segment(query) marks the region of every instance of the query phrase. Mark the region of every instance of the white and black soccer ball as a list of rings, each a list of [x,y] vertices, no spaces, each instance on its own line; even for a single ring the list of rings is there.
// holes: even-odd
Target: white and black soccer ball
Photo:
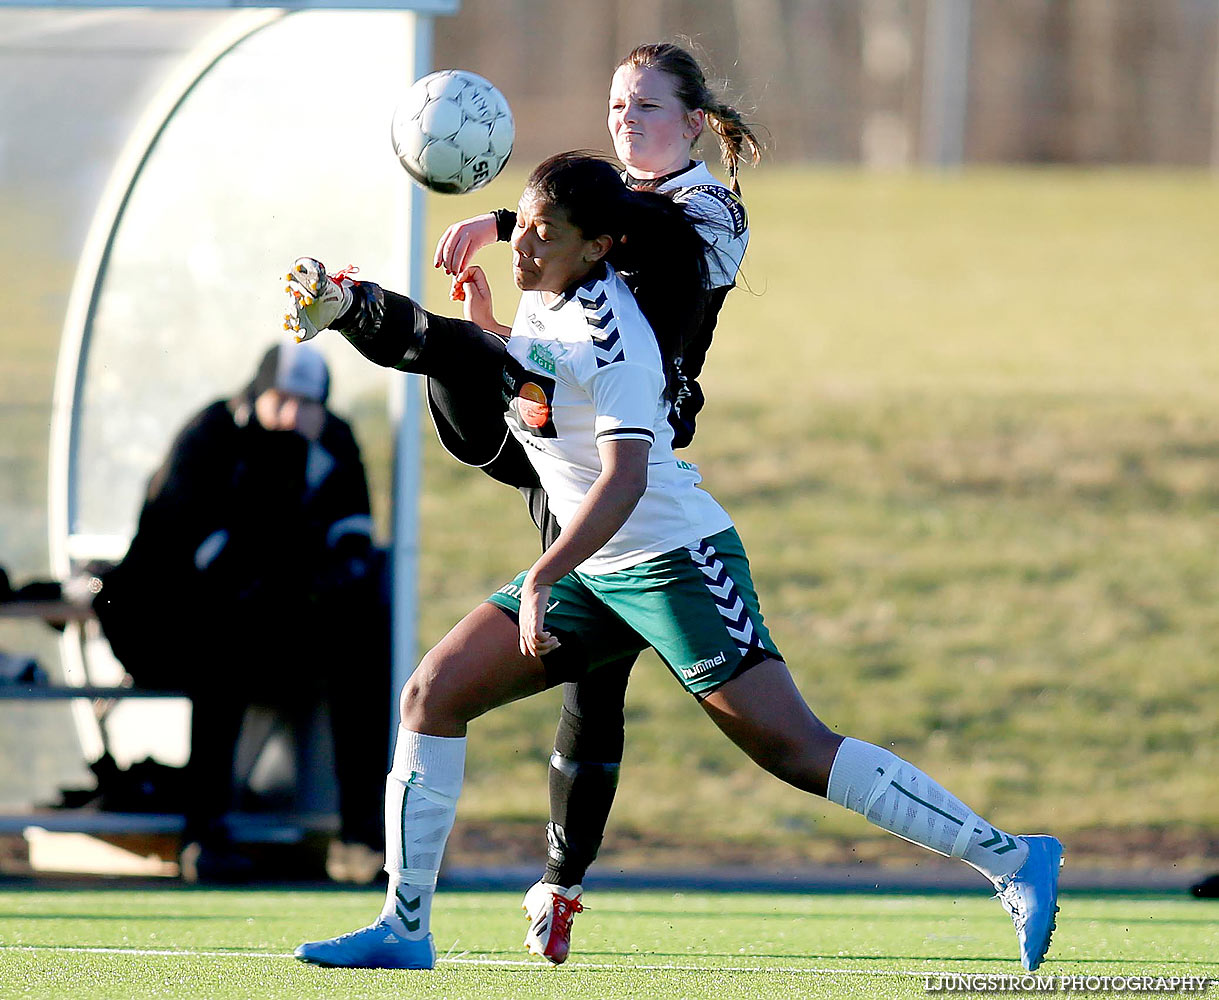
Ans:
[[[508,160],[514,142],[514,123],[510,107],[501,92],[485,78],[467,71],[451,69],[434,72],[419,79],[409,89],[393,113],[391,136],[395,153],[410,176],[420,184],[439,193],[460,194],[479,189],[498,175]]]

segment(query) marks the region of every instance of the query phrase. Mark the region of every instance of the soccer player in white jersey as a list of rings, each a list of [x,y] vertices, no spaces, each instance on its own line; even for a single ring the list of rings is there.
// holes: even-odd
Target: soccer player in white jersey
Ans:
[[[674,361],[696,325],[705,281],[705,257],[689,249],[698,234],[681,210],[665,197],[628,190],[607,162],[582,154],[560,154],[533,171],[522,196],[513,239],[513,279],[524,293],[511,330],[495,322],[486,278],[476,266],[458,273],[468,318],[484,329],[509,336],[504,419],[546,487],[563,531],[532,567],[463,618],[424,658],[400,694],[401,719],[386,794],[388,892],[382,912],[373,924],[336,938],[302,944],[295,953],[303,961],[334,967],[429,969],[436,963],[430,921],[436,879],[462,787],[467,723],[484,712],[636,651],[644,639],[726,735],[763,768],[794,786],[854,810],[876,825],[933,851],[963,859],[990,879],[1014,921],[1022,964],[1032,971],[1044,958],[1054,926],[1062,845],[1052,836],[1012,836],[984,821],[932,778],[884,748],[831,732],[802,699],[764,623],[745,554],[729,515],[698,484],[697,470],[675,458],[668,415],[675,377]],[[305,300],[323,291],[306,272]]]
[[[708,284],[702,323],[676,360],[676,385],[669,416],[675,432],[673,446],[680,449],[691,443],[705,398],[698,381],[725,296],[734,286],[749,239],[749,224],[737,177],[742,161],[757,163],[762,151],[758,140],[737,109],[713,93],[696,58],[684,48],[670,43],[647,43],[632,50],[614,70],[608,101],[608,125],[616,154],[624,165],[623,180],[633,188],[662,192],[687,209],[707,245]],[[569,954],[572,917],[582,909],[582,881],[600,846],[616,789],[623,752],[625,691],[635,657],[631,656],[586,678],[564,684],[564,700],[549,766],[550,818],[546,831],[547,863],[542,877],[527,893],[523,904],[529,923],[525,948],[557,965]],[[438,241],[434,263],[454,275],[463,271],[479,249],[497,240],[509,241],[516,223],[515,211],[504,209],[450,225]],[[707,133],[715,135],[731,185],[724,185],[692,151]],[[544,489],[524,491],[547,544],[554,538]]]

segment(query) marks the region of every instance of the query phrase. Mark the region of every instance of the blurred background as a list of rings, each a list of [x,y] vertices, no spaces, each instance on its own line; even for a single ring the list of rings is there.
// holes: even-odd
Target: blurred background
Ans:
[[[915,759],[993,820],[1018,830],[1053,829],[1080,865],[1219,867],[1219,798],[1216,794],[1219,629],[1219,0],[603,0],[464,0],[459,15],[436,19],[434,65],[479,71],[503,89],[516,115],[517,145],[505,175],[472,196],[427,198],[430,240],[454,220],[515,203],[527,168],[558,148],[608,148],[604,99],[615,63],[640,40],[688,39],[725,97],[764,130],[766,160],[741,178],[754,232],[740,287],[728,300],[704,379],[709,401],[692,458],[743,530],[769,624],[812,705],[831,725]],[[96,206],[160,90],[202,44],[244,19],[247,36],[202,77],[153,144],[118,228],[98,300],[85,382],[81,511],[102,531],[130,531],[145,483],[179,424],[206,401],[239,388],[280,327],[283,270],[302,253],[400,288],[406,264],[400,221],[407,181],[388,148],[388,116],[407,80],[401,14],[304,12],[256,24],[250,11],[0,10],[0,560],[16,584],[49,574],[47,473],[55,368],[73,280]],[[918,854],[761,775],[718,735],[653,658],[642,659],[631,684],[627,757],[604,863],[921,861]],[[536,539],[517,496],[441,454],[425,421],[420,638],[423,648],[536,554]],[[559,705],[552,692],[474,724],[468,783],[451,857],[492,864],[541,857],[546,763]],[[67,706],[0,702],[0,806],[21,809],[89,779]],[[335,408],[353,420],[369,466],[380,538],[389,532],[392,377],[323,336],[335,374]],[[0,622],[0,649],[32,653],[56,674],[56,637],[40,625]],[[483,251],[503,319],[514,307],[502,245]],[[128,756],[182,757],[180,740],[133,741]],[[447,310],[443,275],[429,274],[426,305]]]
[[[579,125],[604,99],[604,73],[640,40],[685,35],[702,47],[712,71],[731,81],[728,91],[770,129],[775,162],[813,162],[896,168],[933,164],[1063,163],[1085,165],[1135,164],[1215,167],[1219,162],[1215,68],[1219,43],[1218,13],[1213,0],[1169,0],[1150,4],[1129,0],[689,0],[685,2],[614,0],[596,4],[535,0],[467,0],[459,17],[437,21],[437,65],[470,65],[505,87],[522,122],[517,155],[531,163],[557,146],[603,145],[595,120]],[[519,53],[534,50],[545,39],[536,59],[522,60]]]

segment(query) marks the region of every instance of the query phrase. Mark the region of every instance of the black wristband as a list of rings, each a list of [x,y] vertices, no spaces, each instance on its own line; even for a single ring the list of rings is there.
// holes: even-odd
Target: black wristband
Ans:
[[[511,239],[512,232],[516,225],[516,212],[511,209],[499,209],[492,212],[496,225],[496,234],[497,241],[505,242]]]

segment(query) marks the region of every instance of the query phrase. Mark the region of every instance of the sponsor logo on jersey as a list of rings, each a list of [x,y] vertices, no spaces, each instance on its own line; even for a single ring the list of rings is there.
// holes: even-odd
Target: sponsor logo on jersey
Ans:
[[[721,652],[715,656],[700,660],[688,667],[679,668],[683,678],[689,680],[706,673],[727,662],[727,652]]]
[[[547,438],[558,437],[552,418],[552,411],[555,388],[555,380],[539,373],[528,371],[516,360],[509,357],[504,364],[502,390],[507,419],[520,430],[532,435]]]
[[[549,420],[551,412],[548,399],[542,387],[533,382],[527,382],[519,387],[516,402],[518,415],[522,423],[527,427],[534,430],[538,430],[544,427]]]
[[[702,184],[683,190],[680,197],[682,201],[691,200],[700,195],[707,195],[722,204],[727,211],[732,223],[732,236],[740,238],[748,227],[747,213],[742,200],[727,187],[715,184]]]
[[[545,344],[539,343],[534,343],[531,347],[527,358],[539,367],[551,375],[555,374],[555,359]]]

